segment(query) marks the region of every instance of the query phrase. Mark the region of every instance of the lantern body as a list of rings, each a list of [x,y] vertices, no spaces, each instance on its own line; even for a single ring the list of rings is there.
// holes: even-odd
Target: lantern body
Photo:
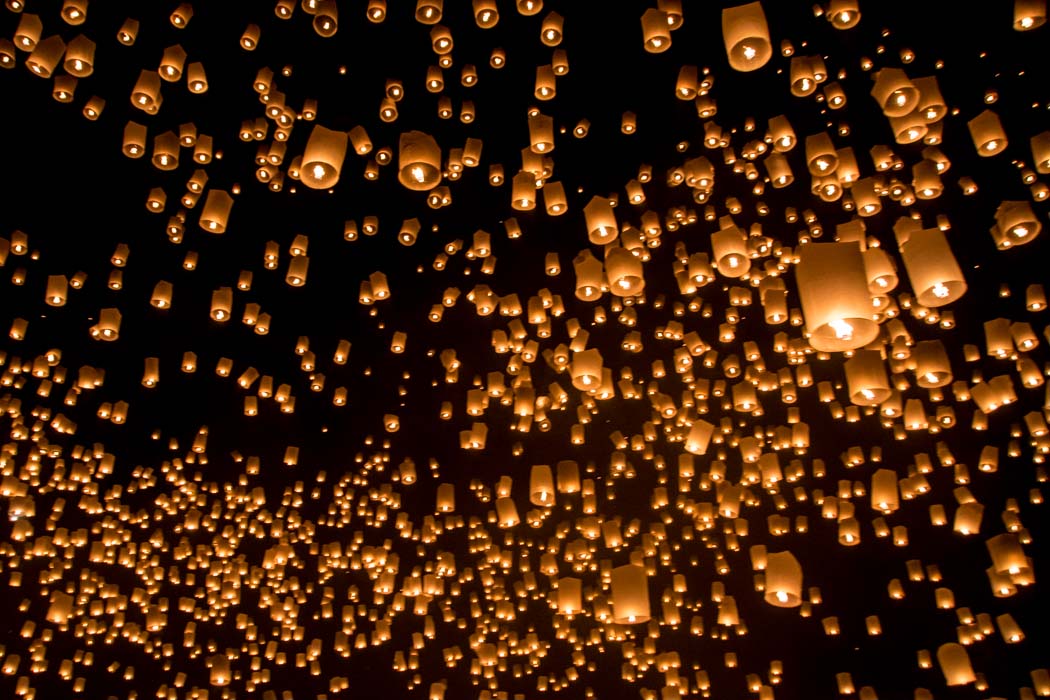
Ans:
[[[647,622],[650,618],[650,607],[647,576],[644,566],[628,564],[613,569],[611,573],[611,595],[613,607],[613,623],[618,624],[635,624]]]
[[[963,296],[967,288],[962,272],[942,231],[935,228],[915,231],[909,234],[907,241],[900,246],[902,258],[918,302],[923,305],[934,308],[950,304]]]
[[[764,598],[767,603],[779,607],[798,607],[801,603],[803,573],[800,564],[791,552],[766,553],[765,579],[765,591]]]
[[[878,326],[871,318],[872,305],[861,253],[857,243],[811,243],[800,248],[796,276],[805,322],[810,334],[810,343],[817,350],[831,352],[850,350],[862,347],[874,340],[878,333]]]
[[[761,3],[757,1],[736,7],[724,8],[722,12],[722,30],[729,63],[733,69],[744,72],[756,70],[766,64],[772,56],[772,46],[770,42],[768,26]]]

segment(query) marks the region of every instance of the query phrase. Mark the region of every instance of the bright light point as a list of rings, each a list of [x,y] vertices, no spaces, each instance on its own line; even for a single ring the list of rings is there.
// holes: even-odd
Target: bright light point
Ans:
[[[757,50],[750,46],[745,45],[743,49],[743,54],[747,60],[753,60],[757,55]]]
[[[817,167],[821,172],[826,171],[829,167],[828,162],[823,159],[819,159],[815,163]]]
[[[853,337],[853,326],[843,319],[837,319],[832,321],[828,324],[834,331],[837,338],[841,340],[847,340]]]
[[[1025,16],[1027,17],[1022,18],[1020,22],[1021,28],[1028,29],[1034,26],[1034,18]]]
[[[788,602],[789,598],[788,594],[783,591],[777,591],[775,595],[778,602],[783,603]]]
[[[951,291],[942,283],[938,282],[939,283],[935,284],[931,291],[935,297],[942,299],[948,297]]]
[[[423,169],[418,166],[414,166],[410,171],[410,173],[417,182],[422,183],[425,181],[425,175]]]
[[[315,179],[320,180],[324,178],[325,174],[325,169],[323,165],[318,164],[313,166],[311,170],[311,174]]]

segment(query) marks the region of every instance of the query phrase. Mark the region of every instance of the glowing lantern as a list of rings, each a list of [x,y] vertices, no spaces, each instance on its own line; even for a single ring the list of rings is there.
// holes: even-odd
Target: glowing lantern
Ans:
[[[920,99],[920,92],[911,81],[903,70],[898,68],[885,68],[875,73],[875,83],[872,89],[871,94],[887,117],[902,117],[914,111]]]
[[[1014,7],[1014,15],[1013,26],[1016,31],[1026,31],[1040,27],[1046,22],[1046,0],[1015,0]]]
[[[936,228],[916,230],[909,235],[906,243],[901,244],[901,255],[918,302],[924,306],[935,308],[949,304],[960,298],[965,293],[967,286],[960,269],[942,231]]]
[[[399,143],[399,181],[407,188],[416,191],[429,191],[441,181],[441,150],[434,138],[422,132],[411,131],[402,134]]]
[[[990,110],[985,110],[981,113],[967,122],[972,139],[979,155],[985,157],[996,155],[1002,152],[1007,146],[1007,137],[998,116]]]
[[[618,624],[635,624],[647,622],[650,618],[650,608],[646,570],[642,565],[628,564],[614,568],[611,572],[611,597],[613,609],[613,623]]]
[[[878,326],[871,318],[871,300],[861,252],[856,243],[811,243],[800,248],[796,275],[805,323],[810,335],[810,342],[815,349],[830,352],[856,349],[870,343],[878,335]]]
[[[764,601],[778,607],[798,607],[801,603],[802,582],[803,574],[800,564],[791,552],[768,553],[766,557]]]
[[[850,401],[854,404],[860,406],[874,406],[882,403],[892,394],[880,351],[862,349],[855,352],[852,358],[848,359],[845,364],[845,370],[849,391]]]
[[[603,292],[604,269],[601,261],[597,260],[589,250],[584,250],[574,258],[573,265],[576,278],[575,296],[582,301],[595,301],[601,297]]]
[[[650,53],[662,53],[671,47],[671,32],[666,13],[656,8],[649,8],[642,15],[641,22],[643,37],[643,44],[646,51]]]
[[[338,181],[348,145],[348,136],[346,132],[331,130],[319,125],[315,125],[307,142],[300,171],[302,183],[313,189],[326,189],[335,185]]]
[[[827,11],[828,19],[836,29],[844,30],[854,27],[860,20],[861,14],[858,7],[858,0],[831,0]]]
[[[573,386],[580,391],[592,391],[598,388],[602,380],[602,356],[596,348],[574,352],[570,369]]]
[[[976,676],[965,648],[959,643],[945,643],[938,648],[936,654],[938,663],[945,677],[946,685],[951,686],[967,685],[976,682]]]
[[[991,228],[991,233],[998,249],[1003,250],[1017,245],[1021,245],[1031,242],[1041,231],[1042,225],[1036,216],[1029,202],[1021,201],[1003,201],[996,211],[996,224]]]
[[[772,51],[766,19],[760,2],[754,2],[739,6],[722,9],[722,32],[729,62],[733,69],[744,72],[755,70],[765,65],[772,56]]]
[[[233,204],[233,197],[227,191],[211,189],[208,193],[200,218],[200,226],[205,230],[217,234],[225,233],[229,217]]]
[[[66,45],[59,35],[53,35],[35,43],[29,56],[26,61],[26,66],[36,75],[43,78],[50,78],[66,50]]]

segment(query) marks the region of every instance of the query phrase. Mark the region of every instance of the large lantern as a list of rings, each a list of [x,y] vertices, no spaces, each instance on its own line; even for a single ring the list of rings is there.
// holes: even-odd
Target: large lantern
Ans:
[[[441,150],[434,138],[427,134],[417,131],[402,133],[399,143],[399,181],[407,188],[416,191],[427,191],[438,185],[441,178]]]
[[[760,1],[734,7],[724,8],[722,12],[722,30],[729,63],[733,69],[744,72],[755,70],[765,65],[772,56],[772,51],[766,19]]]
[[[816,350],[829,352],[850,350],[865,346],[877,337],[879,327],[871,318],[872,305],[861,251],[857,243],[811,243],[800,248],[796,275],[805,323],[810,333],[810,343]]]

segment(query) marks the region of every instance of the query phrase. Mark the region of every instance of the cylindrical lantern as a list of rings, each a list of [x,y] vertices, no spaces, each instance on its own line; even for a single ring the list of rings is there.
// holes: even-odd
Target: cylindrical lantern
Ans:
[[[643,269],[641,260],[629,251],[619,246],[610,246],[605,252],[605,268],[610,287],[613,294],[621,297],[638,295],[644,290],[645,284]]]
[[[633,564],[628,564],[614,568],[611,572],[611,596],[613,608],[613,623],[618,624],[634,624],[647,622],[650,618],[650,607],[647,577],[645,567]]]
[[[937,660],[945,677],[946,685],[951,686],[965,685],[976,682],[976,677],[966,650],[960,643],[947,643],[940,646],[936,652]]]
[[[803,573],[800,564],[791,552],[784,552],[770,553],[766,555],[765,582],[765,589],[764,598],[767,603],[779,607],[798,607],[802,602],[801,598]]]
[[[314,189],[326,189],[335,185],[338,181],[347,149],[348,137],[346,132],[332,130],[319,125],[315,125],[307,142],[299,177],[305,185]]]
[[[722,32],[729,62],[733,69],[744,72],[755,70],[765,65],[772,56],[772,50],[767,22],[760,1],[734,7],[724,8],[722,12]]]
[[[884,68],[875,74],[875,83],[871,91],[873,97],[887,117],[901,117],[914,111],[919,101],[920,93],[902,69],[896,68]]]
[[[1014,7],[1014,17],[1013,26],[1016,31],[1026,31],[1040,27],[1046,22],[1047,8],[1046,0],[1015,0]]]
[[[985,157],[996,155],[1002,152],[1007,146],[1007,137],[997,114],[987,109],[967,122],[972,139],[979,155]]]
[[[876,350],[859,349],[844,365],[849,391],[850,402],[859,406],[873,406],[883,403],[892,393],[886,373],[885,366],[880,352]]]
[[[602,379],[603,359],[598,349],[593,348],[573,353],[570,370],[573,386],[580,391],[591,391],[597,389]]]
[[[871,299],[860,248],[856,243],[811,243],[800,247],[796,276],[805,322],[810,334],[810,343],[817,350],[831,352],[850,350],[862,347],[874,340],[878,333],[878,326],[871,318]]]
[[[942,231],[936,228],[916,230],[910,234],[906,243],[900,246],[902,258],[918,302],[924,306],[935,308],[949,304],[957,300],[965,293],[967,286],[960,269]]]
[[[429,191],[441,181],[441,150],[434,138],[427,134],[417,131],[412,131],[401,134],[399,144],[399,181],[409,189],[417,191]]]
[[[228,224],[229,217],[233,204],[233,197],[227,191],[211,189],[208,193],[200,218],[200,226],[207,231],[218,234],[225,232]]]
[[[747,273],[750,268],[750,261],[747,248],[747,239],[741,230],[734,225],[730,225],[711,235],[712,250],[719,272],[726,277],[738,278]]]
[[[584,250],[574,258],[573,265],[576,278],[575,296],[582,301],[595,301],[602,296],[604,280],[604,269],[601,261],[597,260],[589,250]]]

